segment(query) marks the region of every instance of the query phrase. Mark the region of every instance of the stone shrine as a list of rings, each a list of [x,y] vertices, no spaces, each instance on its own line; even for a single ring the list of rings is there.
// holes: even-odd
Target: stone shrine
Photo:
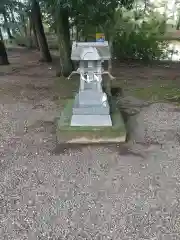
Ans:
[[[108,74],[112,80],[113,77],[108,73],[104,71],[102,67],[102,62],[110,59],[110,55],[109,46],[107,41],[103,42],[73,42],[72,48],[71,59],[74,61],[79,61],[79,67],[77,71],[73,71],[69,77],[75,74],[80,74],[80,83],[79,92],[76,94],[73,106],[72,112],[72,116],[70,125],[73,126],[112,126],[112,123],[110,113],[110,108],[108,102],[106,93],[103,92],[102,87],[102,75]]]

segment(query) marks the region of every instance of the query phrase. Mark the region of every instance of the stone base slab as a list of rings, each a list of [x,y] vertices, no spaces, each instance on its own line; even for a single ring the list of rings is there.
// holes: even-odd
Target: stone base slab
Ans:
[[[74,126],[80,126],[78,127],[85,126],[92,126],[96,127],[97,126],[99,127],[112,126],[111,118],[110,115],[73,115],[71,120],[71,124],[69,125]]]

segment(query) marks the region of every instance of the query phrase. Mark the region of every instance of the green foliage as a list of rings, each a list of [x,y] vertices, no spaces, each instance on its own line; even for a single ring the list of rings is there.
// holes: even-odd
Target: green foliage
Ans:
[[[77,32],[76,39],[82,40],[86,39],[90,40],[96,32],[104,32],[108,41],[110,42],[110,46],[113,46],[113,53],[115,57],[123,59],[140,59],[148,61],[163,58],[167,55],[164,50],[167,46],[167,42],[157,40],[164,34],[166,26],[166,19],[160,12],[154,11],[154,7],[152,7],[149,0],[145,1],[141,0],[65,0],[39,0],[40,5],[43,18],[44,25],[47,26],[47,32],[51,29],[53,33],[58,34],[57,29],[60,24],[59,17],[65,15],[69,21],[71,30],[74,25]],[[0,0],[0,13],[3,13],[3,9],[6,8],[8,22],[3,23],[2,27],[11,29],[16,41],[28,45],[32,42],[29,35],[29,16],[31,0],[24,0],[23,2],[18,0]],[[56,40],[51,40],[48,35],[48,42],[55,43],[56,46]],[[61,28],[61,36],[65,33]],[[13,20],[12,12],[16,13]],[[63,21],[62,26],[67,27],[65,25]],[[75,34],[73,30],[73,38]]]
[[[78,27],[78,31],[87,32],[87,29],[89,29],[89,26],[97,28],[99,25],[103,25],[107,20],[112,19],[116,8],[119,6],[124,6],[127,8],[131,8],[134,1],[135,0],[87,0],[42,0],[40,4],[44,7],[51,17],[50,18],[53,25],[55,21],[56,26],[58,23],[58,17],[56,17],[62,13],[62,11],[66,11],[71,20],[71,26],[75,26]],[[51,19],[52,15],[54,17]]]
[[[168,45],[167,41],[159,40],[160,36],[164,33],[166,29],[166,25],[164,19],[160,19],[152,18],[155,16],[145,17],[137,20],[130,18],[126,16],[122,20],[117,29],[115,30],[113,42],[113,53],[116,58],[123,59],[138,59],[146,61],[157,60],[167,57],[167,51],[165,51]]]

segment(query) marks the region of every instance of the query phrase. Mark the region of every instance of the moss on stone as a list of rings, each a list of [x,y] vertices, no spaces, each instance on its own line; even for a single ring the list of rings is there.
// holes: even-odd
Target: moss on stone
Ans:
[[[112,108],[112,104],[113,106],[115,104],[111,101],[110,106],[111,104],[111,117],[113,125],[114,126],[108,127],[101,126],[96,127],[88,126],[70,126],[72,114],[72,111],[74,99],[69,99],[65,107],[60,116],[57,120],[57,138],[58,142],[70,140],[74,138],[81,138],[85,137],[89,139],[99,139],[106,138],[106,139],[122,137],[125,139],[126,133],[125,125],[121,115],[119,111],[116,107]]]

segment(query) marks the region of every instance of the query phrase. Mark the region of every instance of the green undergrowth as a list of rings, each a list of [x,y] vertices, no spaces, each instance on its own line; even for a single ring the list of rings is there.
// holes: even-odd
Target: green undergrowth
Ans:
[[[141,99],[153,101],[176,101],[180,102],[180,89],[172,85],[162,86],[164,85],[153,85],[146,88],[136,88],[132,90],[132,95]]]
[[[73,79],[69,80],[67,78],[63,77],[56,77],[54,84],[54,89],[56,93],[55,96],[54,100],[56,103],[57,104],[64,107],[67,102],[68,99],[74,97],[78,89],[78,86],[79,84],[77,79]]]
[[[178,82],[174,81],[175,82],[169,81],[168,84],[166,80],[165,82],[167,83],[159,82],[155,80],[152,81],[150,85],[148,82],[147,87],[145,86],[144,82],[139,81],[135,80],[134,82],[136,83],[137,81],[137,84],[125,83],[120,82],[120,83],[116,85],[120,87],[126,92],[126,95],[130,95],[136,97],[140,99],[146,100],[154,102],[161,101],[168,101],[179,102],[180,104],[180,87],[178,86]]]

